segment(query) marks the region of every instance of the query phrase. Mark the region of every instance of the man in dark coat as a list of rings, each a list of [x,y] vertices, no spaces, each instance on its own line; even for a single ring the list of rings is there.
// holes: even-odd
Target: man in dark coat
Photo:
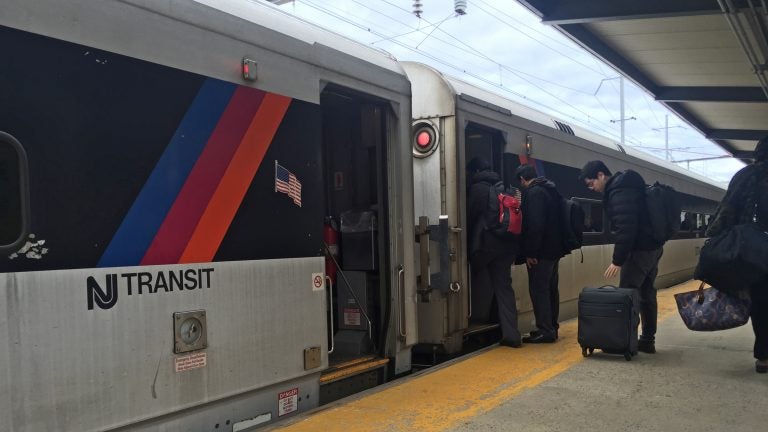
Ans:
[[[590,190],[603,193],[603,204],[611,221],[614,232],[615,246],[611,263],[604,273],[605,278],[611,278],[620,272],[620,286],[639,290],[642,333],[639,339],[638,350],[647,353],[655,353],[655,335],[657,327],[657,301],[654,283],[658,270],[658,263],[663,252],[663,244],[653,239],[648,213],[645,203],[645,180],[636,172],[630,169],[613,174],[601,160],[589,161],[583,168],[579,177]]]
[[[481,158],[474,158],[467,164],[467,174],[470,184],[468,192],[468,232],[469,254],[471,266],[473,318],[488,322],[492,295],[495,295],[498,308],[498,316],[502,334],[501,346],[521,347],[521,335],[518,328],[518,319],[515,296],[512,286],[511,270],[518,247],[517,242],[499,238],[486,229],[492,187],[500,181],[500,175],[490,170],[489,162]]]
[[[535,167],[525,164],[516,169],[515,175],[524,190],[522,203],[523,223],[523,253],[526,258],[529,283],[529,291],[535,317],[537,330],[531,332],[531,336],[523,338],[524,343],[554,343],[558,336],[559,295],[558,283],[559,279],[558,268],[560,259],[563,255],[562,236],[560,226],[560,210],[561,196],[557,191],[554,183],[544,177],[537,177]]]

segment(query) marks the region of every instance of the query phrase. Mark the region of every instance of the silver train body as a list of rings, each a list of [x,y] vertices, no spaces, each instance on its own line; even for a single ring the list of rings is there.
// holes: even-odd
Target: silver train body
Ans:
[[[631,166],[649,181],[659,180],[690,196],[691,212],[709,213],[725,191],[714,183],[572,127],[575,136],[561,131],[547,116],[414,63],[405,63],[299,20],[270,5],[238,0],[0,0],[0,43],[9,60],[0,66],[0,146],[18,168],[17,205],[2,215],[18,222],[18,233],[0,249],[0,431],[205,430],[244,431],[306,411],[326,402],[411,371],[414,347],[432,346],[448,353],[458,352],[471,327],[472,304],[466,252],[465,163],[472,155],[487,154],[506,175],[530,142],[528,157],[566,170],[598,157],[617,170]],[[602,234],[583,249],[583,263],[572,254],[561,262],[561,319],[574,317],[576,295],[583,286],[598,284],[612,252],[610,241]],[[689,278],[703,239],[692,233],[667,243],[658,281],[660,287]],[[327,262],[323,225],[325,215],[341,221],[341,253],[337,263]],[[511,269],[524,330],[533,322],[523,266]],[[414,150],[413,124],[437,131],[437,144],[424,155]],[[232,145],[227,164],[214,157],[224,151],[215,145]],[[338,269],[337,281],[329,280],[328,265]],[[360,221],[374,221],[358,230]]]

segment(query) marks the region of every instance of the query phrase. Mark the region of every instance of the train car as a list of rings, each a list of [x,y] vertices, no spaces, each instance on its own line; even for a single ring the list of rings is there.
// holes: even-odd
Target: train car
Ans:
[[[410,347],[417,339],[414,267],[410,82],[394,58],[303,22],[268,4],[227,0],[1,0],[0,39],[4,60],[0,66],[0,222],[0,420],[0,431],[241,430],[280,419],[410,369]]]
[[[445,75],[423,64],[404,62],[404,67],[412,84],[414,127],[413,137],[415,220],[419,241],[417,247],[417,296],[420,346],[433,347],[450,354],[461,350],[468,335],[494,329],[491,292],[470,285],[466,232],[466,162],[477,156],[485,157],[508,185],[516,185],[513,172],[522,163],[534,164],[538,173],[554,181],[560,193],[581,203],[586,215],[584,247],[561,259],[559,271],[560,319],[575,318],[578,293],[584,286],[600,286],[614,281],[605,281],[602,276],[611,259],[613,249],[611,231],[602,208],[601,195],[588,190],[577,178],[583,164],[590,160],[601,159],[614,171],[630,168],[640,173],[648,183],[657,181],[673,186],[680,194],[685,229],[665,245],[656,284],[659,288],[690,279],[703,241],[703,229],[725,192],[723,186],[705,178],[612,141],[490,92]],[[534,322],[528,290],[525,265],[517,265],[512,269],[513,287],[516,295],[521,331],[531,330]]]

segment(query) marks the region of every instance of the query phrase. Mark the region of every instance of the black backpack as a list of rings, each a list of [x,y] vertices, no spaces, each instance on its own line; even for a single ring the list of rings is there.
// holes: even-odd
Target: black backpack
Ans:
[[[522,231],[522,215],[520,197],[519,191],[515,188],[506,188],[501,180],[489,187],[489,198],[488,205],[486,209],[486,229],[494,235],[502,239],[509,240],[516,239]]]
[[[679,196],[675,189],[670,186],[656,182],[652,185],[647,187],[645,195],[652,238],[661,244],[672,238],[679,231],[681,222],[680,218],[681,212],[681,208]]]
[[[564,253],[568,254],[573,250],[581,248],[583,244],[583,234],[585,223],[585,213],[581,205],[572,199],[561,198],[561,215],[560,219],[561,235],[563,245]]]

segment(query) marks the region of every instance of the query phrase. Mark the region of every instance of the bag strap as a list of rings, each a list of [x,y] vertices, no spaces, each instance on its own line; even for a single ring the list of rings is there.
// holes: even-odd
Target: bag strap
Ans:
[[[705,296],[704,293],[704,289],[706,282],[702,281],[698,289],[696,299],[697,304],[702,304],[704,301]]]
[[[758,223],[759,219],[758,216],[758,199],[755,200],[752,217],[752,222],[754,223]]]
[[[760,219],[759,218],[759,205],[761,196],[760,192],[761,192],[761,183],[767,183],[766,180],[761,181],[758,177],[755,182],[755,201],[753,210],[752,221],[754,223],[758,223]],[[754,175],[758,175],[757,173]]]
[[[490,183],[489,186],[489,202],[493,202],[495,203],[498,199],[498,192],[496,188],[496,183]]]

